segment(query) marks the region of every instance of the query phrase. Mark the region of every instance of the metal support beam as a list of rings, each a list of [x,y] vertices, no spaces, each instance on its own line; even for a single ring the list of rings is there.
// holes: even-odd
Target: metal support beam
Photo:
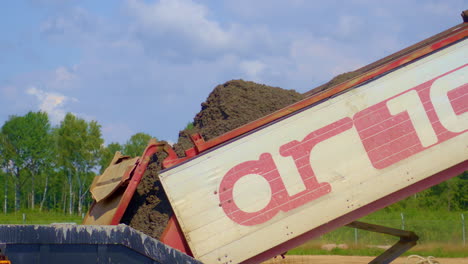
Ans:
[[[418,236],[413,232],[372,224],[356,221],[346,225],[347,226],[352,228],[356,228],[373,232],[386,234],[394,236],[401,238],[397,243],[370,262],[368,264],[385,264],[389,263],[417,244]]]

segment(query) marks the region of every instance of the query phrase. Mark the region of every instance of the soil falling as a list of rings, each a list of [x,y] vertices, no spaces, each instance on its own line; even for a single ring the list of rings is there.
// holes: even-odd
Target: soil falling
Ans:
[[[238,127],[253,121],[305,98],[303,95],[293,90],[286,90],[278,87],[274,87],[241,80],[232,80],[215,87],[208,97],[206,101],[201,104],[201,111],[194,117],[193,126],[180,132],[178,141],[173,148],[180,157],[184,156],[184,150],[189,149],[193,146],[188,136],[197,132],[201,134],[205,140],[210,140]],[[166,157],[164,153],[158,153],[153,156],[143,177],[123,217],[121,222],[141,231],[150,236],[159,239],[167,224],[169,219],[173,212],[159,180],[158,173],[161,169],[162,160]]]

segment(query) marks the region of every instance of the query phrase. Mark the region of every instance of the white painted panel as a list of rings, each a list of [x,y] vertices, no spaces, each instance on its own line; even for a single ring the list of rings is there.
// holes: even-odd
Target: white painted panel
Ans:
[[[161,180],[195,257],[206,263],[221,263],[228,260],[238,263],[367,204],[468,159],[467,111],[460,115],[455,115],[447,98],[447,92],[467,83],[466,66],[468,56],[467,41],[463,41],[343,94],[205,154],[161,174]],[[247,173],[234,184],[232,201],[220,201],[221,184],[226,175],[235,175],[232,169],[248,162],[245,168],[250,170],[256,167],[262,154],[268,154],[277,170],[262,167],[267,175],[272,175],[269,184],[260,174]],[[261,210],[271,202],[276,203],[262,217],[277,209],[282,209],[264,222],[245,214],[238,217],[228,217],[224,209],[234,202],[244,213],[254,213]],[[329,183],[330,191],[313,199],[301,175],[306,175],[304,171],[307,166],[311,167],[318,183]],[[304,158],[288,156],[284,145],[300,141],[303,147],[310,143],[302,142],[307,137],[318,142]],[[389,140],[384,136],[402,133]],[[336,122],[341,125],[335,127],[328,126]],[[455,76],[458,81],[450,81],[451,76]],[[436,86],[435,92],[431,91],[433,82]]]

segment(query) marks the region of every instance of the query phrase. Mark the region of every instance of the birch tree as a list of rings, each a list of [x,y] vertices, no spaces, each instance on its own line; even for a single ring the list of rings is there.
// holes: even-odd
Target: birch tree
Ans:
[[[60,125],[57,131],[58,160],[61,168],[67,180],[68,187],[68,208],[69,214],[73,214],[74,208],[74,199],[78,198],[78,212],[81,213],[83,200],[87,193],[86,189],[89,185],[93,176],[93,171],[96,167],[98,163],[99,155],[103,141],[101,135],[100,126],[97,122],[93,121],[89,123],[82,119],[78,118],[69,112]]]

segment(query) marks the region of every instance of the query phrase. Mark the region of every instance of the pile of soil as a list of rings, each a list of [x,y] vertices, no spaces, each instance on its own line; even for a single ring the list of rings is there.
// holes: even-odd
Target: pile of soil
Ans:
[[[168,155],[164,152],[158,152],[151,157],[150,161],[141,181],[136,190],[121,221],[121,222],[130,226],[154,238],[159,239],[165,228],[169,219],[173,212],[158,176],[159,172],[162,168],[162,162]]]
[[[210,140],[234,129],[265,116],[273,112],[292,104],[305,98],[303,95],[293,90],[286,90],[278,87],[274,87],[243,80],[232,80],[215,87],[208,97],[206,101],[201,104],[201,111],[195,117],[193,121],[193,128],[180,131],[179,136],[178,143],[174,145],[174,149],[178,155],[183,156],[185,150],[193,146],[190,140],[189,136],[197,132],[201,134],[206,141]]]
[[[205,140],[209,140],[287,106],[305,98],[303,95],[294,91],[241,80],[233,80],[217,86],[210,94],[205,102],[201,104],[201,110],[195,117],[193,121],[193,127],[180,131],[178,141],[173,148],[180,157],[184,156],[184,150],[189,149],[193,146],[188,136],[196,132],[201,134]],[[162,152],[153,156],[147,169],[121,222],[141,231],[150,236],[159,239],[169,219],[173,212],[159,180],[158,173],[161,169],[161,164],[165,156]]]
[[[326,83],[311,90],[303,94],[305,97],[309,97],[320,92],[327,90],[335,86],[350,80],[355,77],[367,71],[367,68],[362,68],[357,70],[340,74],[336,76]]]

